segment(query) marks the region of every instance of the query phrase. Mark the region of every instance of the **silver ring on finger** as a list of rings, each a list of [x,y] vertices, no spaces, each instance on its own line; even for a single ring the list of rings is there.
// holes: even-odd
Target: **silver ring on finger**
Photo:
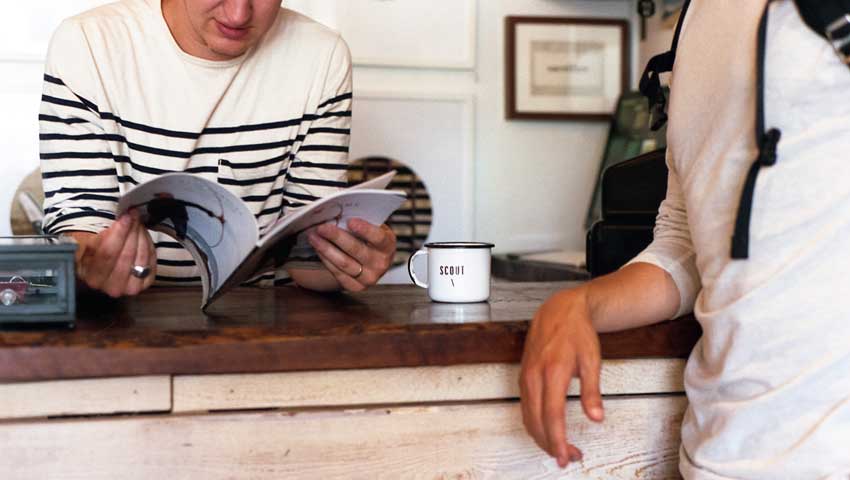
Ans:
[[[356,274],[351,277],[355,279],[356,279],[362,275],[364,269],[362,264],[358,264],[359,268],[359,270]]]
[[[150,267],[144,266],[136,265],[131,269],[131,274],[135,277],[139,279],[144,279],[149,276],[151,271]]]

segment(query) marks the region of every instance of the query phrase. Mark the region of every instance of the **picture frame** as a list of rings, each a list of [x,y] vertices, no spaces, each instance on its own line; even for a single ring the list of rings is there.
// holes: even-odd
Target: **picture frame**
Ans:
[[[425,69],[472,70],[476,65],[478,0],[431,0],[424,2],[417,0],[285,0],[284,6],[308,16],[339,32],[349,45],[354,65],[362,66]]]
[[[505,83],[506,119],[559,120],[593,120],[606,121],[611,119],[620,95],[629,88],[629,25],[626,19],[508,16],[505,22]]]

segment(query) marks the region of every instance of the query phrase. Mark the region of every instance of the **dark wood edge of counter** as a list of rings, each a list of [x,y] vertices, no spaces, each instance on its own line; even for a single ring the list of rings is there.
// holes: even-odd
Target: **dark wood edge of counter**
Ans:
[[[126,343],[121,345],[16,347],[0,349],[0,382],[14,382],[152,375],[184,375],[258,373],[318,370],[437,366],[484,363],[519,363],[529,322],[525,321],[447,325],[388,325],[383,328],[357,332],[346,330],[320,336],[283,336],[258,328],[247,336],[245,328],[235,329],[223,328],[200,341],[182,337],[180,332],[167,333],[160,346]],[[686,358],[701,334],[700,326],[691,316],[650,326],[600,336],[602,356],[606,359],[662,357]]]

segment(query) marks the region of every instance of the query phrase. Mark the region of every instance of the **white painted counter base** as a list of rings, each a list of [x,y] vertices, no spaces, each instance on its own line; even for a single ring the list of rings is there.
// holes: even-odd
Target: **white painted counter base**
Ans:
[[[0,479],[60,478],[64,479],[285,478],[499,478],[654,479],[677,478],[679,426],[686,404],[682,386],[683,359],[645,359],[603,361],[602,385],[607,421],[598,425],[584,419],[578,400],[568,403],[568,436],[585,452],[585,460],[562,471],[524,434],[518,400],[517,365],[497,364],[238,375],[164,376],[6,384],[0,385]]]

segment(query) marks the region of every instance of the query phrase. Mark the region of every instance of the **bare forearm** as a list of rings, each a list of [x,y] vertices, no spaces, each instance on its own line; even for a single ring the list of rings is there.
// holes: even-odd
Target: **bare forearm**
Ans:
[[[679,292],[669,273],[653,265],[645,263],[636,263],[627,266],[613,273],[595,279],[583,286],[594,327],[599,332],[615,331],[644,326],[668,319],[678,311],[680,302]]]

